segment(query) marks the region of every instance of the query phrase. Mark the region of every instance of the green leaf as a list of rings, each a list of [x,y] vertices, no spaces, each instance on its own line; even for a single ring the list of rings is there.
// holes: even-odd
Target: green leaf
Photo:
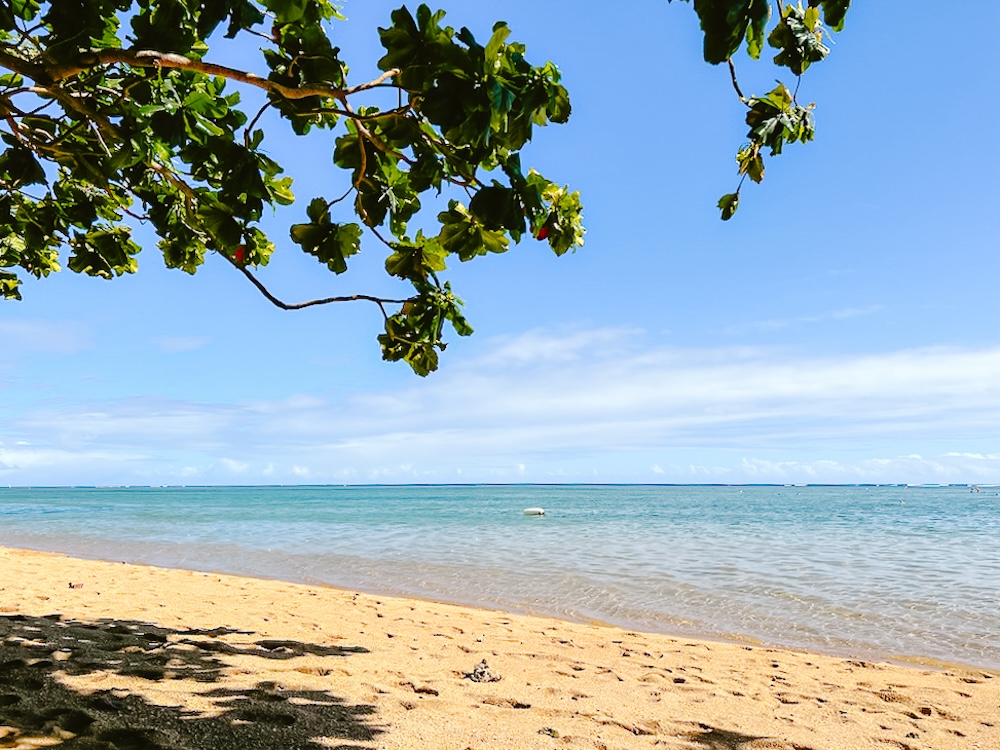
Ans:
[[[438,368],[438,351],[447,348],[442,339],[444,324],[449,321],[459,335],[470,335],[473,331],[461,312],[462,301],[454,295],[449,284],[440,287],[435,284],[417,281],[413,284],[418,293],[405,302],[399,312],[387,318],[384,333],[378,337],[384,358],[388,361],[405,360],[418,375],[425,376]]]
[[[548,208],[535,213],[532,228],[534,235],[538,238],[547,240],[552,250],[560,256],[583,245],[585,230],[582,223],[582,206],[579,192],[569,190],[567,186],[561,187],[545,178],[532,169],[527,179],[527,185],[537,190],[543,206]]]
[[[31,21],[36,17],[40,10],[40,4],[38,0],[11,0],[10,4],[15,16],[25,21]]]
[[[203,262],[206,249],[205,245],[197,240],[195,236],[191,235],[176,237],[168,237],[161,239],[158,245],[163,255],[167,267],[180,269],[189,274],[194,274]]]
[[[846,14],[850,6],[850,0],[809,0],[809,5],[812,7],[822,6],[824,19],[825,24],[835,31],[839,32],[843,30]]]
[[[469,214],[467,209],[460,203],[452,200],[448,211],[439,214],[438,218],[442,225],[441,231],[437,238],[441,248],[447,253],[457,254],[461,261],[467,261],[477,256],[489,253],[503,253],[508,249],[509,241],[503,233],[486,229],[476,218]]]
[[[504,228],[520,232],[524,232],[524,221],[523,214],[515,199],[515,192],[510,188],[505,187],[494,181],[492,186],[482,188],[475,194],[470,202],[469,210],[487,229],[496,230]]]
[[[242,231],[240,224],[234,219],[232,212],[219,205],[214,205],[210,203],[204,203],[198,207],[197,217],[205,231],[212,237],[217,245],[216,249],[221,250],[236,247],[241,243]]]
[[[125,273],[134,273],[138,266],[135,256],[141,248],[131,240],[130,231],[127,227],[99,227],[84,233],[75,233],[69,243],[73,250],[67,265],[73,272],[109,279]]]
[[[6,271],[0,271],[0,296],[6,299],[22,300],[22,297],[19,290],[20,281],[16,274]]]
[[[34,184],[44,184],[46,180],[45,172],[31,151],[21,146],[6,148],[0,156],[0,179],[11,187],[16,188]]]
[[[784,15],[768,37],[768,41],[771,46],[781,50],[774,58],[775,64],[787,67],[796,75],[801,75],[813,63],[824,59],[831,51],[822,42],[822,27],[818,19],[818,11],[813,8],[804,9],[790,3],[785,6]]]
[[[426,239],[419,232],[415,244],[405,244],[401,243],[394,246],[394,252],[386,259],[385,266],[386,270],[389,274],[400,278],[418,281],[427,281],[429,274],[444,271],[446,267],[445,257],[446,253],[439,243],[432,238]]]
[[[511,32],[505,23],[499,22],[493,26],[493,33],[485,48],[484,54],[485,62],[489,70],[494,69],[499,65],[499,53]]]
[[[288,177],[278,179],[268,182],[270,197],[277,203],[281,205],[290,205],[294,203],[295,197],[291,189],[293,182],[293,178]]]
[[[238,0],[230,10],[230,21],[225,36],[232,39],[243,29],[249,29],[264,22],[265,18],[264,14],[248,0]],[[209,35],[209,30],[203,28],[201,32],[203,37]]]
[[[276,22],[280,24],[292,23],[300,20],[304,16],[307,4],[307,0],[261,0],[262,5],[274,13]]]
[[[347,269],[347,258],[360,252],[361,227],[356,224],[335,224],[328,221],[318,223],[296,224],[291,227],[290,232],[291,239],[305,251],[317,258],[336,274],[343,274]]]
[[[750,45],[752,55],[755,48],[758,55],[761,47],[760,42],[769,12],[769,0],[694,0],[694,8],[699,17],[704,35],[704,58],[709,63],[718,64],[728,60],[739,48],[747,34],[748,28],[752,26]]]
[[[750,179],[756,183],[760,183],[764,176],[765,169],[762,157],[759,152],[759,144],[755,143],[743,147],[737,154],[737,160],[739,167],[739,174],[746,174]]]
[[[749,56],[755,60],[759,58],[762,51],[766,35],[766,26],[769,19],[771,10],[769,1],[752,6],[746,34],[747,50]]]
[[[732,218],[738,208],[740,196],[738,190],[736,193],[726,194],[721,197],[717,205],[721,210],[721,214],[722,220],[727,221]]]

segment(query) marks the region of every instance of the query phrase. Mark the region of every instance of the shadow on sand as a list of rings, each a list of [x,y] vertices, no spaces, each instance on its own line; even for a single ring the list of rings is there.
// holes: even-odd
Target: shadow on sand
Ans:
[[[208,718],[183,708],[154,705],[134,694],[108,690],[83,696],[56,680],[56,673],[83,675],[100,671],[152,680],[188,679],[204,683],[219,683],[225,668],[223,655],[247,655],[265,659],[288,659],[305,655],[344,657],[366,650],[359,647],[334,647],[290,641],[263,640],[237,647],[218,638],[237,631],[172,630],[136,621],[106,620],[91,622],[64,620],[58,615],[36,617],[0,615],[0,747],[16,747],[31,738],[58,739],[66,750],[294,750],[351,750],[379,733],[365,721],[376,709],[370,705],[351,705],[327,692],[284,690],[272,683],[261,683],[249,691],[218,687],[204,692],[222,713]]]
[[[705,724],[701,724],[701,731],[685,736],[687,740],[708,750],[749,750],[766,747],[778,750],[813,750],[809,747],[762,736],[749,735],[737,732],[714,728]]]

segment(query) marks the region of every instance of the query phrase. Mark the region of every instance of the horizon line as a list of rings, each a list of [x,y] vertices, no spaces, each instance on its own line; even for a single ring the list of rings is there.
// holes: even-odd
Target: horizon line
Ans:
[[[778,487],[782,488],[837,487],[964,488],[987,487],[1000,487],[1000,484],[967,482],[963,483],[918,483],[896,482],[846,483],[755,483],[745,482],[723,483],[617,482],[471,482],[465,483],[409,482],[405,483],[356,483],[250,484],[159,484],[45,485],[14,485],[0,486],[0,490],[27,489],[185,489],[286,488],[382,488],[405,487]]]

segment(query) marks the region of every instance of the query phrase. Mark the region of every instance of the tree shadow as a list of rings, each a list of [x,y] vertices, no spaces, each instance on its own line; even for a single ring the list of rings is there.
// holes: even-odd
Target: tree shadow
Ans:
[[[286,690],[273,683],[260,683],[249,691],[220,686],[204,693],[221,713],[208,717],[184,708],[154,705],[138,695],[109,690],[82,695],[56,679],[56,674],[81,675],[102,671],[154,681],[186,679],[215,684],[223,677],[224,655],[247,655],[264,659],[289,659],[301,656],[344,657],[367,650],[360,647],[327,646],[284,640],[261,640],[238,646],[216,639],[227,634],[253,635],[235,630],[173,630],[141,622],[117,620],[90,622],[66,620],[59,617],[0,616],[0,747],[16,746],[27,737],[56,739],[65,750],[217,750],[223,748],[281,750],[361,750],[356,743],[372,740],[380,731],[365,720],[376,711],[373,705],[348,705],[343,699],[322,691]]]
[[[705,724],[700,724],[701,731],[696,732],[685,735],[685,739],[708,750],[747,750],[755,745],[760,748],[759,741],[773,739],[765,736],[756,736],[715,728]],[[785,746],[799,750],[813,750],[806,746],[789,743]]]

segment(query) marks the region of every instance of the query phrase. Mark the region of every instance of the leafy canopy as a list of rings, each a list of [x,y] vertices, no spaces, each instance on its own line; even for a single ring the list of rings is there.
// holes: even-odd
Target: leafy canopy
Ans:
[[[740,182],[735,192],[724,195],[717,204],[723,220],[731,219],[739,206],[742,184],[747,176],[757,184],[763,180],[765,172],[763,149],[768,147],[770,156],[781,154],[784,143],[807,142],[814,138],[813,103],[803,107],[796,99],[802,75],[814,63],[824,60],[830,51],[823,41],[828,30],[842,31],[851,0],[807,0],[807,4],[777,1],[778,19],[769,34],[766,29],[771,16],[771,0],[692,0],[704,34],[704,58],[711,64],[727,63],[737,95],[746,107],[747,141],[738,151],[736,157]],[[792,91],[782,83],[762,96],[745,96],[739,86],[733,57],[743,46],[751,59],[758,60],[763,52],[765,41],[778,52],[773,59],[775,65],[789,69],[797,79]]]
[[[446,323],[462,336],[473,332],[449,283],[440,279],[449,262],[504,252],[527,235],[546,242],[559,256],[584,244],[579,194],[521,166],[520,152],[538,126],[568,121],[571,103],[554,64],[532,65],[504,22],[495,23],[488,38],[446,25],[443,11],[397,9],[378,34],[385,51],[374,79],[353,84],[330,34],[343,19],[331,0],[0,0],[0,208],[0,296],[20,299],[18,269],[39,278],[61,269],[61,254],[72,271],[108,279],[137,270],[136,221],[151,224],[167,265],[194,274],[210,251],[227,260],[273,303],[287,309],[351,300],[373,301],[382,312],[386,329],[378,338],[384,359],[405,361],[421,376],[437,369]],[[704,34],[704,59],[728,64],[737,95],[746,107],[747,141],[736,154],[740,186],[719,200],[723,220],[735,215],[744,178],[760,183],[765,174],[764,149],[777,156],[786,144],[814,138],[813,107],[796,100],[802,74],[830,52],[824,41],[828,29],[840,31],[851,0],[777,1],[777,21],[769,33],[770,0],[692,0]],[[409,287],[399,300],[354,293],[288,305],[258,281],[254,270],[267,263],[277,243],[260,228],[265,209],[295,202],[291,178],[263,148],[266,132],[258,124],[269,109],[278,114],[295,135],[322,131],[331,150],[330,195],[310,196],[301,221],[290,226],[288,239],[336,275],[344,274],[365,241],[382,245],[387,273]],[[778,51],[772,61],[797,77],[793,88],[781,83],[761,97],[742,94],[732,58],[741,48],[758,60],[766,44]],[[262,49],[258,72],[233,68],[212,60],[212,46],[225,36]],[[262,101],[245,108],[245,94],[256,94]]]
[[[61,253],[72,271],[105,278],[136,272],[139,247],[131,237],[136,221],[151,224],[167,265],[193,274],[212,251],[228,261],[274,303],[286,309],[353,299],[377,303],[386,321],[379,341],[384,359],[405,361],[421,376],[437,368],[446,323],[462,336],[472,331],[449,284],[439,280],[449,261],[503,252],[527,234],[543,240],[560,256],[584,243],[579,195],[522,166],[519,153],[538,126],[566,122],[571,112],[568,95],[553,64],[532,65],[501,21],[484,40],[445,24],[443,11],[398,9],[378,34],[385,51],[373,80],[352,84],[331,34],[342,18],[331,0],[8,0],[0,5],[0,170],[0,295],[20,299],[18,269],[39,278],[61,269]],[[295,202],[291,179],[263,148],[266,132],[257,124],[268,109],[277,112],[294,134],[329,132],[331,195],[311,196],[301,221],[290,226],[288,239],[335,274],[344,274],[366,238],[384,247],[386,272],[410,287],[400,300],[353,294],[290,305],[274,297],[254,275],[284,238],[270,238],[259,225],[266,209]],[[212,47],[222,36],[262,48],[257,72],[228,67],[211,60]],[[409,228],[437,202],[438,212],[419,221],[428,232]],[[245,108],[245,94],[256,94],[262,101]]]

